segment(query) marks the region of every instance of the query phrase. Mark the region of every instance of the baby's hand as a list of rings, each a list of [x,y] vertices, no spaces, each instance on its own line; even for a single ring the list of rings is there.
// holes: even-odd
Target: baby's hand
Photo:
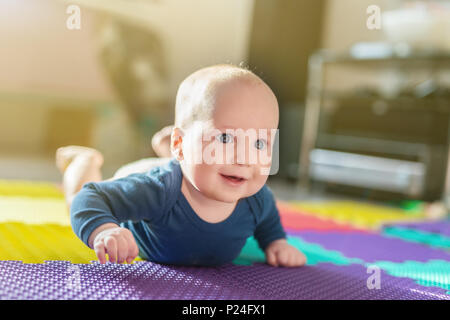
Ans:
[[[276,240],[269,244],[265,251],[267,259],[267,263],[273,266],[277,266],[294,267],[303,266],[306,262],[306,256],[296,248],[288,244],[285,239]]]
[[[93,248],[101,264],[106,263],[106,254],[108,254],[110,262],[117,263],[115,262],[121,263],[125,262],[130,263],[137,257],[139,250],[132,234],[128,229],[120,227],[114,224],[109,224],[99,227],[98,229],[94,230],[93,241],[91,248]]]

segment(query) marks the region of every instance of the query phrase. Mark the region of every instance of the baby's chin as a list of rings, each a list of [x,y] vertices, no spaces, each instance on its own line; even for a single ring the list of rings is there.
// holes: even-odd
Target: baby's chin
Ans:
[[[240,199],[245,198],[252,196],[253,195],[246,192],[238,192],[240,193],[235,192],[231,192],[216,190],[214,190],[209,193],[205,194],[210,199],[226,203],[235,203],[240,200]]]
[[[218,201],[226,203],[234,203],[238,201],[238,200],[243,197],[241,196],[225,194],[217,194],[214,192],[202,192],[206,197],[212,200]]]

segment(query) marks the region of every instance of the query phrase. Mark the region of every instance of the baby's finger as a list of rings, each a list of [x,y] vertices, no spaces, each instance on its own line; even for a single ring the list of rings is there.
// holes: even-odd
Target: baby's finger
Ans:
[[[272,251],[268,250],[266,253],[267,263],[273,266],[277,266],[277,259],[275,253]]]
[[[108,237],[105,239],[106,251],[109,257],[109,261],[113,263],[115,263],[117,260],[117,246],[116,239],[113,237]]]
[[[291,254],[289,258],[289,265],[290,267],[294,267],[299,266],[297,256],[295,253],[291,253]]]
[[[308,260],[304,254],[300,252],[300,266],[304,266]]]
[[[139,250],[137,245],[135,241],[133,236],[131,235],[130,237],[126,237],[126,238],[128,242],[128,252],[127,263],[131,263],[137,256],[139,254]]]
[[[307,260],[306,256],[302,253],[300,251],[300,253],[297,257],[297,262],[299,266],[302,266],[306,264]]]
[[[287,266],[287,265],[289,261],[289,256],[287,251],[285,250],[281,250],[277,252],[277,256],[278,264],[282,266]]]
[[[283,266],[287,267],[291,267],[292,265],[293,260],[291,259],[293,258],[291,254],[288,252],[286,252],[284,260]]]
[[[98,258],[100,263],[102,264],[106,263],[106,256],[105,247],[103,243],[101,242],[97,242],[99,243],[94,244],[94,250]]]
[[[122,236],[120,236],[116,238],[117,242],[117,253],[118,263],[123,263],[126,259],[128,255],[128,245],[127,240]]]

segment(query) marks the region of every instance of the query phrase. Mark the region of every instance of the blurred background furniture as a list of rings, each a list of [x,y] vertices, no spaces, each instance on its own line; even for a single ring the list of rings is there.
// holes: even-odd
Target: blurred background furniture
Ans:
[[[349,52],[318,51],[309,59],[309,78],[299,167],[300,183],[306,187],[312,180],[335,185],[360,193],[369,190],[378,195],[390,198],[402,197],[435,201],[450,193],[449,185],[445,186],[445,171],[448,179],[449,146],[450,85],[448,81],[450,72],[450,52],[429,50],[414,50],[405,44],[393,45],[381,43],[356,43]]]

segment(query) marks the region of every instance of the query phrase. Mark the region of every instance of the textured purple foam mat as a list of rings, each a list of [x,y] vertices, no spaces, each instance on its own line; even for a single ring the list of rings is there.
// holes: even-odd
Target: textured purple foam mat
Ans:
[[[149,262],[139,262],[132,265],[97,264],[73,264],[62,261],[48,262],[44,264],[25,264],[15,261],[0,261],[0,299],[7,299],[138,299],[164,299],[168,300],[187,299],[205,300],[210,299],[225,299],[230,300],[253,299],[263,300],[315,299],[441,299],[450,300],[450,296],[442,288],[421,286],[408,278],[393,277],[380,270],[380,289],[368,289],[367,280],[371,275],[363,265],[337,266],[329,263],[297,268],[276,268],[263,264],[247,266],[228,265],[216,268],[177,267],[161,265]]]
[[[410,229],[414,229],[426,232],[440,234],[447,237],[450,237],[450,220],[441,220],[443,221],[427,222],[412,223],[390,224],[385,226],[388,227],[398,227]]]
[[[418,243],[409,242],[398,238],[391,238],[377,234],[349,233],[341,233],[291,232],[288,234],[299,237],[305,241],[322,245],[325,249],[338,251],[348,258],[358,258],[368,262],[382,261],[403,262],[408,260],[424,262],[434,259],[450,261],[450,253]]]
[[[109,264],[101,265],[96,262],[89,264],[74,264],[64,261],[50,261],[43,264],[26,264],[16,261],[0,261],[0,299],[15,299],[64,300],[68,299],[99,300],[148,300],[209,299],[226,300],[245,299],[264,299],[261,295],[254,290],[243,289],[232,285],[229,281],[219,276],[215,268],[202,268],[166,266],[149,262],[138,262],[131,265]]]
[[[238,266],[224,267],[220,270],[222,276],[239,283],[241,287],[258,290],[258,292],[271,299],[294,300],[412,300],[450,300],[450,295],[446,295],[446,290],[438,287],[427,287],[416,284],[413,279],[407,278],[390,276],[379,268],[379,280],[380,288],[368,289],[368,279],[374,275],[373,271],[369,271],[364,265],[355,264],[342,266],[326,263],[322,263],[317,265],[298,268],[275,268],[262,264],[255,264],[251,267]]]

